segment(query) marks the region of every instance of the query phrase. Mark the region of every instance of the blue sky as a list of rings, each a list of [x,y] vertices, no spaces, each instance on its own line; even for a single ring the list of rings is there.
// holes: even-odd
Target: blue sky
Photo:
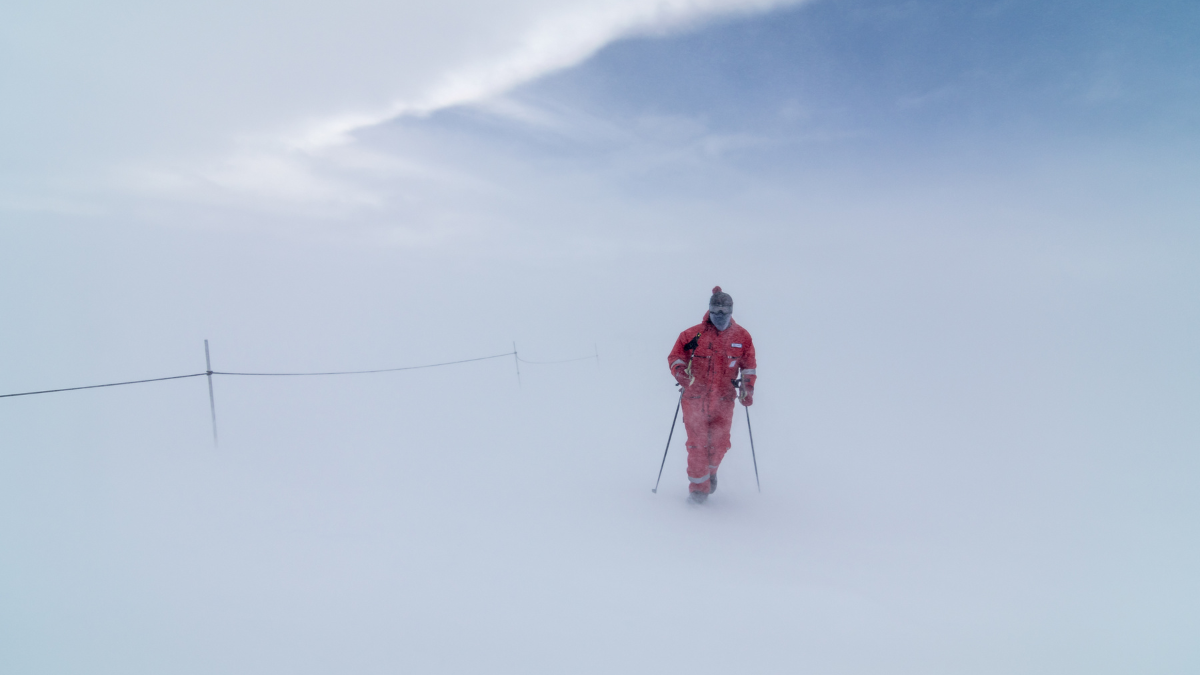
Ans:
[[[806,153],[788,153],[792,143],[808,141],[808,151],[853,152],[856,159],[911,161],[970,149],[995,153],[1053,154],[1112,144],[1146,144],[1166,150],[1195,137],[1197,85],[1194,8],[1185,5],[1157,6],[997,3],[966,7],[956,3],[919,2],[909,3],[830,2],[805,5],[759,17],[724,20],[698,30],[666,38],[633,38],[612,44],[584,64],[518,89],[517,98],[598,117],[626,127],[649,115],[693,120],[709,133],[756,135],[784,145],[777,156],[761,145],[746,163],[773,166]]]
[[[337,32],[316,27],[326,14],[315,4],[295,13],[293,28],[273,26],[257,46],[245,33],[260,25],[251,21],[236,32],[218,4],[209,22],[196,23],[188,12],[164,13],[146,46],[101,48],[93,66],[80,61],[92,36],[59,46],[56,58],[47,58],[55,39],[40,45],[28,34],[11,28],[8,87],[15,101],[8,178],[7,200],[19,210],[136,208],[139,199],[215,203],[237,201],[250,210],[306,203],[301,216],[328,212],[369,219],[388,209],[380,185],[420,184],[437,174],[437,185],[457,190],[448,174],[489,182],[469,166],[494,143],[516,142],[499,153],[517,164],[555,150],[582,162],[603,162],[619,149],[662,157],[700,147],[703,167],[740,172],[800,170],[843,163],[851,175],[897,164],[986,175],[996,163],[1073,159],[1089,166],[1097,153],[1186,163],[1196,131],[1196,10],[1185,3],[1143,5],[1000,2],[966,7],[951,3],[816,2],[756,14],[728,16],[684,4],[662,27],[643,19],[597,28],[576,47],[566,31],[539,38],[574,15],[539,23],[537,7],[515,7],[485,41],[473,23],[442,31],[443,40],[379,42],[375,29],[353,32],[367,20],[349,7]],[[398,103],[417,111],[361,124],[350,146],[303,145],[303,120],[352,118],[391,96],[407,102],[435,99],[449,103]],[[431,42],[450,44],[494,44],[493,53],[459,57],[453,49],[429,50],[424,63],[407,53]],[[373,143],[399,125],[412,146],[393,153]],[[198,36],[162,51],[163,37],[178,26],[190,26]],[[54,34],[50,12],[28,11],[27,23]],[[404,29],[420,32],[422,11],[396,12]],[[505,48],[531,63],[508,74]],[[468,135],[461,161],[446,129]],[[579,16],[602,13],[603,4],[582,4]],[[146,62],[154,47],[164,53],[163,66]],[[209,51],[200,37],[237,48]],[[613,15],[633,14],[636,3],[625,3]],[[64,40],[73,36],[68,20],[59,29]]]
[[[702,116],[718,129],[768,130],[787,135],[819,132],[865,136],[874,141],[937,143],[967,136],[1039,142],[1050,136],[1081,138],[1128,137],[1163,141],[1162,134],[1194,136],[1197,47],[1192,39],[1197,22],[1196,9],[1186,3],[1048,3],[829,2],[783,10],[764,17],[730,21],[674,38],[630,40],[609,47],[583,66],[538,87],[550,97],[582,99],[617,114],[671,113]]]

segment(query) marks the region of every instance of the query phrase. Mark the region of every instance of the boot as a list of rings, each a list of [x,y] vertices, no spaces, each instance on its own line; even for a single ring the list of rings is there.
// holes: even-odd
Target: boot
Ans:
[[[712,494],[716,492],[717,486],[717,476],[715,471],[710,474],[710,486],[708,494]]]
[[[708,497],[708,493],[695,491],[689,493],[689,502],[693,504],[704,504]]]

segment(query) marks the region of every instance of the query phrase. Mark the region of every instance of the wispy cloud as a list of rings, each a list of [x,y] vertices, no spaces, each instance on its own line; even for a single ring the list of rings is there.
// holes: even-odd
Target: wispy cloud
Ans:
[[[393,179],[387,190],[394,191],[396,179],[404,180],[414,174],[442,181],[458,173],[454,168],[423,166],[411,158],[403,158],[355,143],[355,134],[399,118],[424,118],[439,111],[462,106],[478,106],[488,113],[544,127],[564,123],[543,111],[503,96],[515,88],[547,74],[579,64],[613,41],[636,35],[663,35],[693,27],[722,16],[760,12],[805,1],[799,0],[589,0],[564,4],[530,21],[518,38],[502,41],[507,47],[435,75],[424,90],[375,109],[350,110],[291,124],[282,123],[277,131],[241,139],[230,155],[189,166],[144,166],[125,175],[136,177],[127,183],[142,192],[200,200],[235,198],[280,206],[329,206],[335,211],[380,207],[387,200],[373,184],[384,177]]]
[[[23,34],[45,34],[46,41],[16,44],[20,69],[12,107],[4,112],[5,171],[22,179],[0,186],[0,208],[44,210],[83,201],[93,210],[137,210],[144,203],[169,204],[321,216],[362,212],[382,217],[409,193],[486,192],[493,189],[461,150],[452,158],[433,150],[378,143],[366,131],[405,118],[414,134],[432,114],[457,108],[571,140],[629,136],[603,119],[510,95],[521,85],[579,64],[622,37],[675,34],[720,18],[764,12],[808,0],[507,0],[503,3],[462,0],[433,4],[359,0],[344,4],[321,0],[294,8],[282,22],[265,0],[217,0],[205,21],[173,9],[144,16],[131,0],[120,0],[105,12],[73,14],[61,22],[51,10],[34,11],[13,26]],[[49,52],[67,54],[78,67],[66,71],[44,57]],[[33,86],[38,81],[54,82],[53,88]]]
[[[425,94],[413,100],[399,100],[380,110],[354,112],[330,117],[310,125],[290,141],[293,147],[310,151],[349,141],[352,132],[405,115],[425,115],[450,107],[481,102],[504,93],[517,86],[552,72],[578,64],[614,40],[641,34],[662,34],[692,26],[717,16],[770,10],[781,6],[798,4],[805,0],[624,0],[620,1],[577,3],[545,16],[529,27],[515,49],[446,74]]]

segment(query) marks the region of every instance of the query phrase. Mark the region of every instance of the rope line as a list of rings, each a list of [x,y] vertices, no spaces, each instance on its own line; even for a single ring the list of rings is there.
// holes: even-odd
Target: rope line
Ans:
[[[362,374],[392,372],[452,365],[471,362],[493,359],[515,355],[515,351],[507,353],[449,362],[423,365],[371,370],[347,371],[315,372],[275,373],[239,372],[213,371],[212,375],[253,376],[316,376]]]
[[[597,359],[597,357],[593,355],[560,360],[544,361],[534,361],[525,359],[518,356],[519,360],[524,363],[544,365],[555,364]]]
[[[21,396],[50,393],[119,386],[179,379],[189,378],[207,375],[207,372],[140,380],[75,387],[8,394],[0,395],[0,398],[16,397]]]
[[[515,351],[477,358],[413,366],[367,370],[315,372],[248,372],[212,371],[156,378],[65,388],[24,392],[0,395],[0,398],[6,398],[42,394],[121,386],[215,375],[240,376],[292,377],[305,376],[324,376],[385,373],[446,366],[514,356],[520,362],[531,364],[554,364],[596,359],[596,355],[552,361],[536,361],[524,359]]]

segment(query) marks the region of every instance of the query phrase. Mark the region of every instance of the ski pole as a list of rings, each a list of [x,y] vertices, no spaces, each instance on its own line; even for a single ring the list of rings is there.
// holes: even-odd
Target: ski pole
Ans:
[[[753,438],[748,406],[744,406],[745,412],[746,410],[747,423],[752,453],[752,457],[756,479],[756,485],[758,490],[761,494],[761,486],[759,479],[756,458],[754,447]]]
[[[657,494],[657,489],[661,480],[661,476],[669,448],[674,428],[676,424],[681,406],[683,392],[681,390],[679,399],[671,427],[663,458],[658,475],[655,486],[652,490],[653,493]]]

